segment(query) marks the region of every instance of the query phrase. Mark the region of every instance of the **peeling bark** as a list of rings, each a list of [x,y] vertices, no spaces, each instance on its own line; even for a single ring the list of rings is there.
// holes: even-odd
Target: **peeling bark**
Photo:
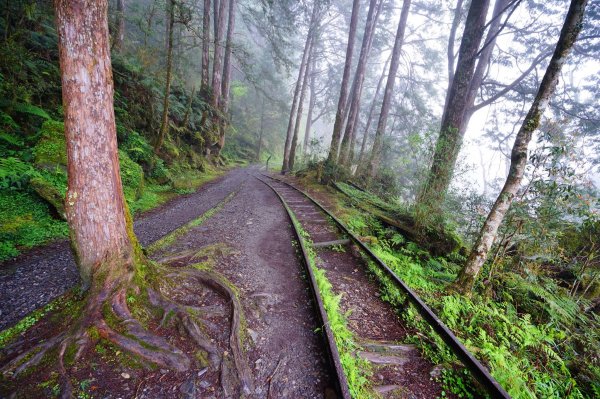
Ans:
[[[75,0],[55,0],[56,18],[59,41],[59,53],[61,72],[68,164],[68,188],[65,207],[73,246],[84,286],[89,286],[98,267],[107,260],[117,257],[130,263],[133,251],[126,225],[126,209],[119,169],[113,99],[114,94],[109,44],[108,40],[107,1]]]
[[[531,107],[516,137],[511,154],[510,170],[507,179],[484,224],[474,247],[466,263],[454,284],[453,288],[465,294],[470,293],[480,270],[487,258],[488,253],[495,241],[498,229],[510,207],[512,202],[520,187],[527,163],[528,155],[528,146],[534,132],[540,124],[540,120],[557,85],[562,67],[581,29],[587,0],[572,0],[557,44],[550,62]]]

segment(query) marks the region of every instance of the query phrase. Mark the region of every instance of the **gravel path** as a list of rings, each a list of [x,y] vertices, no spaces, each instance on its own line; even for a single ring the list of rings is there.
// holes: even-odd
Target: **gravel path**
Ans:
[[[10,327],[33,310],[40,308],[65,292],[79,282],[78,272],[67,240],[63,240],[33,250],[13,260],[0,265],[0,330]],[[195,193],[179,197],[141,216],[134,224],[134,229],[142,245],[147,245],[191,220],[196,218],[219,202],[238,187],[248,176],[244,169],[237,169],[214,181],[205,185]]]
[[[211,261],[212,268],[227,277],[238,289],[248,329],[249,345],[247,352],[255,384],[254,398],[336,398],[322,339],[314,332],[319,326],[303,265],[299,260],[293,245],[294,237],[292,227],[287,215],[279,200],[269,188],[251,175],[254,171],[250,170],[238,193],[216,214],[199,226],[192,229],[155,257],[205,248],[219,248]],[[211,397],[210,388],[199,390],[198,397]]]

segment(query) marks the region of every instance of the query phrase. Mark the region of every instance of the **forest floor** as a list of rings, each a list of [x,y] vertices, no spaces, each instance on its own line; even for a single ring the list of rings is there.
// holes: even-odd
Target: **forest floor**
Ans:
[[[279,397],[334,398],[335,392],[322,340],[316,332],[319,327],[304,268],[297,255],[291,225],[283,207],[272,191],[251,175],[258,173],[258,168],[235,169],[193,193],[176,199],[144,215],[135,222],[135,231],[150,258],[174,269],[192,267],[219,275],[235,292],[242,311],[242,341],[245,349],[243,356],[252,376],[252,397],[263,398]],[[150,329],[195,358],[195,366],[183,373],[121,361],[121,352],[109,347],[97,346],[94,362],[81,362],[72,366],[70,375],[77,396],[110,398],[125,397],[149,398],[168,397],[237,397],[240,389],[234,372],[227,372],[226,365],[231,364],[229,307],[234,305],[211,289],[194,287],[196,294],[184,294],[186,282],[173,288],[175,298],[202,313],[202,331],[217,348],[222,360],[221,367],[215,367],[174,328],[162,324],[150,325]],[[77,271],[67,242],[59,242],[30,252],[0,268],[1,308],[0,330],[9,327],[30,312],[66,292],[78,282]],[[391,315],[380,325],[368,325],[366,338],[382,339],[380,330],[397,331],[393,338],[404,337],[398,318],[377,299],[376,289],[364,274],[350,269],[351,278],[363,281],[359,303],[347,302],[344,311],[358,310],[349,318],[352,325],[359,326],[366,311]],[[56,374],[48,371],[24,376],[17,385],[0,378],[0,398],[18,392],[15,397],[50,397],[57,395]],[[439,388],[428,376],[432,365],[422,363],[426,369],[411,371],[411,384],[416,388],[409,397],[427,397]],[[65,322],[43,317],[39,323],[21,335],[23,341],[46,336]],[[335,279],[334,288],[344,290],[346,281]],[[332,265],[343,266],[339,262],[331,261]]]

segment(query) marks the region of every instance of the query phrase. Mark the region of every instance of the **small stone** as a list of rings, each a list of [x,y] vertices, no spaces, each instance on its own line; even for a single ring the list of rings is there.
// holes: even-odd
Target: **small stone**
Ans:
[[[124,379],[128,379],[132,377],[127,373],[123,372],[122,374],[121,372],[121,375]]]
[[[165,374],[169,371],[166,369],[160,369],[160,373],[163,374]]]

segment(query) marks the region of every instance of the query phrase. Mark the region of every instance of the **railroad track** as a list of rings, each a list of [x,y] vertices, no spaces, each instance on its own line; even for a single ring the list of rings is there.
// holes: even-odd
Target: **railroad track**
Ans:
[[[309,278],[313,295],[319,311],[331,363],[338,381],[338,394],[345,399],[351,397],[347,376],[342,366],[340,355],[325,307],[317,284],[314,267],[324,270],[335,292],[344,293],[345,310],[353,312],[348,316],[348,326],[360,347],[359,357],[374,365],[369,385],[381,396],[412,394],[418,397],[436,396],[430,382],[430,370],[414,347],[397,343],[407,334],[392,307],[378,298],[378,287],[367,276],[364,256],[376,264],[406,296],[423,318],[439,335],[492,398],[511,398],[508,394],[435,314],[401,279],[339,220],[308,194],[288,183],[267,175],[261,175],[258,179],[271,188],[280,199],[292,221]],[[416,382],[414,377],[420,373],[422,377]]]

